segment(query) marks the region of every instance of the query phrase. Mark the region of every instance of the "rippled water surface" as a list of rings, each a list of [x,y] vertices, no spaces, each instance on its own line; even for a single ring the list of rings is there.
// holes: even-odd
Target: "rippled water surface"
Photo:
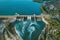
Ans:
[[[25,21],[21,22],[23,21],[19,22],[17,22],[15,26],[16,31],[18,35],[20,35],[23,39],[24,40],[38,40],[38,37],[45,25],[45,23],[41,21],[35,21],[27,20]]]
[[[0,0],[0,15],[15,15],[13,14],[17,13],[21,15],[31,15],[33,14],[40,15],[41,13],[40,5],[41,7],[42,3],[33,2],[32,0]]]

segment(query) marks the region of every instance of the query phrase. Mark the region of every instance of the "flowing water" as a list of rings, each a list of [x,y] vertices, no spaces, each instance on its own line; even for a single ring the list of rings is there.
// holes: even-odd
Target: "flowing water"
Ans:
[[[41,32],[45,25],[46,24],[42,21],[37,21],[25,20],[27,21],[22,21],[16,22],[15,28],[19,36],[20,36],[24,39],[22,40],[38,40],[38,38]]]

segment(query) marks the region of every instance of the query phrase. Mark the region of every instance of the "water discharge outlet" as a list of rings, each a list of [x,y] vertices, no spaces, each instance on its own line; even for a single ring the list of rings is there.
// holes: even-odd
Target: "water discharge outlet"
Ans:
[[[41,21],[37,21],[28,20],[24,21],[21,21],[17,22],[15,26],[17,33],[17,34],[21,36],[23,40],[38,40],[38,38],[45,25],[45,23]],[[40,24],[41,24],[41,25],[40,26]]]

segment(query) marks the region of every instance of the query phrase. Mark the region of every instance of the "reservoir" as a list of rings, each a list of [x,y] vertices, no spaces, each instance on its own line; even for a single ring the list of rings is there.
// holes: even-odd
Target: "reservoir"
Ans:
[[[34,15],[32,14],[40,15],[42,11],[41,12],[40,5],[41,7],[42,3],[33,2],[33,0],[7,0],[3,1],[5,0],[0,0],[0,15],[15,15],[15,13],[17,13],[21,15]]]

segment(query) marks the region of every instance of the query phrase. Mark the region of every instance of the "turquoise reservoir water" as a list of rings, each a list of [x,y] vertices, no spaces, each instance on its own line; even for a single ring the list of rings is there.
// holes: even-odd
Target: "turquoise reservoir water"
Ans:
[[[21,15],[34,15],[32,14],[40,15],[42,11],[41,12],[40,5],[41,7],[42,3],[33,2],[32,0],[19,0],[21,1],[17,0],[4,0],[6,1],[3,0],[1,1],[0,2],[0,15],[15,15],[15,13],[17,13]]]

